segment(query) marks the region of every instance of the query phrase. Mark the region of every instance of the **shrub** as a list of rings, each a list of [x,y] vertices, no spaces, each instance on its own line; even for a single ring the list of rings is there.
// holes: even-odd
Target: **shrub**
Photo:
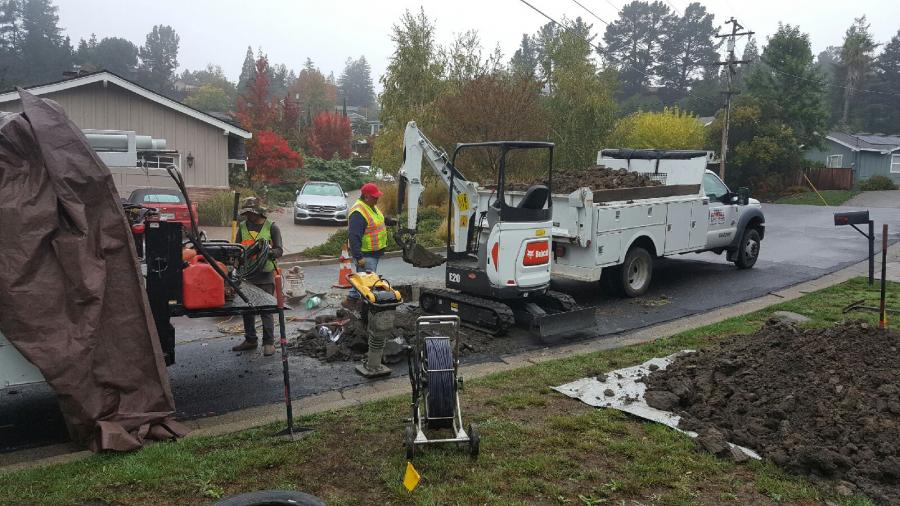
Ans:
[[[295,198],[296,191],[299,187],[295,184],[289,183],[281,183],[283,184],[271,185],[266,188],[265,198],[266,204],[270,207],[288,206],[292,204]]]
[[[442,246],[446,243],[446,223],[445,211],[435,207],[426,207],[419,210],[417,239],[420,244],[427,247]],[[348,241],[348,232],[346,228],[342,228],[331,235],[324,243],[307,249],[301,252],[302,256],[312,258],[323,256],[338,256]],[[387,251],[395,251],[399,249],[393,235],[393,227],[389,227]],[[397,219],[405,222],[405,216],[401,215]]]
[[[232,220],[233,202],[233,193],[229,191],[224,191],[216,194],[209,198],[198,203],[198,217],[199,225],[204,226],[229,226]]]
[[[895,190],[898,188],[889,177],[878,175],[877,176],[873,176],[860,183],[859,188],[863,191]]]
[[[305,181],[325,181],[339,183],[345,192],[357,189],[365,182],[366,177],[354,168],[350,161],[337,159],[327,160],[320,158],[310,156],[305,161],[304,167],[299,174]]]

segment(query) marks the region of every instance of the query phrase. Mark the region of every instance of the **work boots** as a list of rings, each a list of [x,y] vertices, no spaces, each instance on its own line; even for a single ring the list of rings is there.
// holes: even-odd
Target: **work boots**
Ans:
[[[244,340],[243,342],[233,347],[232,346],[232,351],[236,352],[240,352],[254,350],[258,347],[258,342],[254,340],[253,341],[249,340]]]

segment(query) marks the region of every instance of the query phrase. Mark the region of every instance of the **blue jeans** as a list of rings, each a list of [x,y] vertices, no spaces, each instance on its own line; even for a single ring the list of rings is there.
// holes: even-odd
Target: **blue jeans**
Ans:
[[[374,256],[365,256],[361,257],[365,260],[365,265],[362,270],[366,271],[376,272],[380,257]],[[347,297],[350,299],[358,299],[361,297],[359,292],[355,288],[351,288],[349,293]],[[360,273],[361,269],[357,265],[356,271]]]

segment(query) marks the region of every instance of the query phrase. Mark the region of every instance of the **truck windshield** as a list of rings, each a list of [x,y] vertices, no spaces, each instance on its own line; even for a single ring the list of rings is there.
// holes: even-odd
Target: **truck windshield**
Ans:
[[[718,199],[728,193],[728,187],[714,174],[708,172],[704,174],[702,187],[705,193],[710,199]]]

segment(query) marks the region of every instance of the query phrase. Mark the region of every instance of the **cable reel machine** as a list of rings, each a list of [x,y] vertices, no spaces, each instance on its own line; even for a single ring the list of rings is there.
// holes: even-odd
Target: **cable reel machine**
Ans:
[[[458,375],[459,335],[460,320],[458,316],[433,315],[417,318],[414,341],[407,351],[409,374],[412,390],[411,406],[413,423],[404,429],[404,442],[407,459],[412,460],[419,451],[418,447],[430,444],[454,443],[458,445],[467,444],[471,458],[478,458],[480,439],[476,425],[469,424],[467,432],[464,428],[458,393],[462,386],[462,378]],[[444,438],[428,437],[424,431],[452,429],[452,437]]]

